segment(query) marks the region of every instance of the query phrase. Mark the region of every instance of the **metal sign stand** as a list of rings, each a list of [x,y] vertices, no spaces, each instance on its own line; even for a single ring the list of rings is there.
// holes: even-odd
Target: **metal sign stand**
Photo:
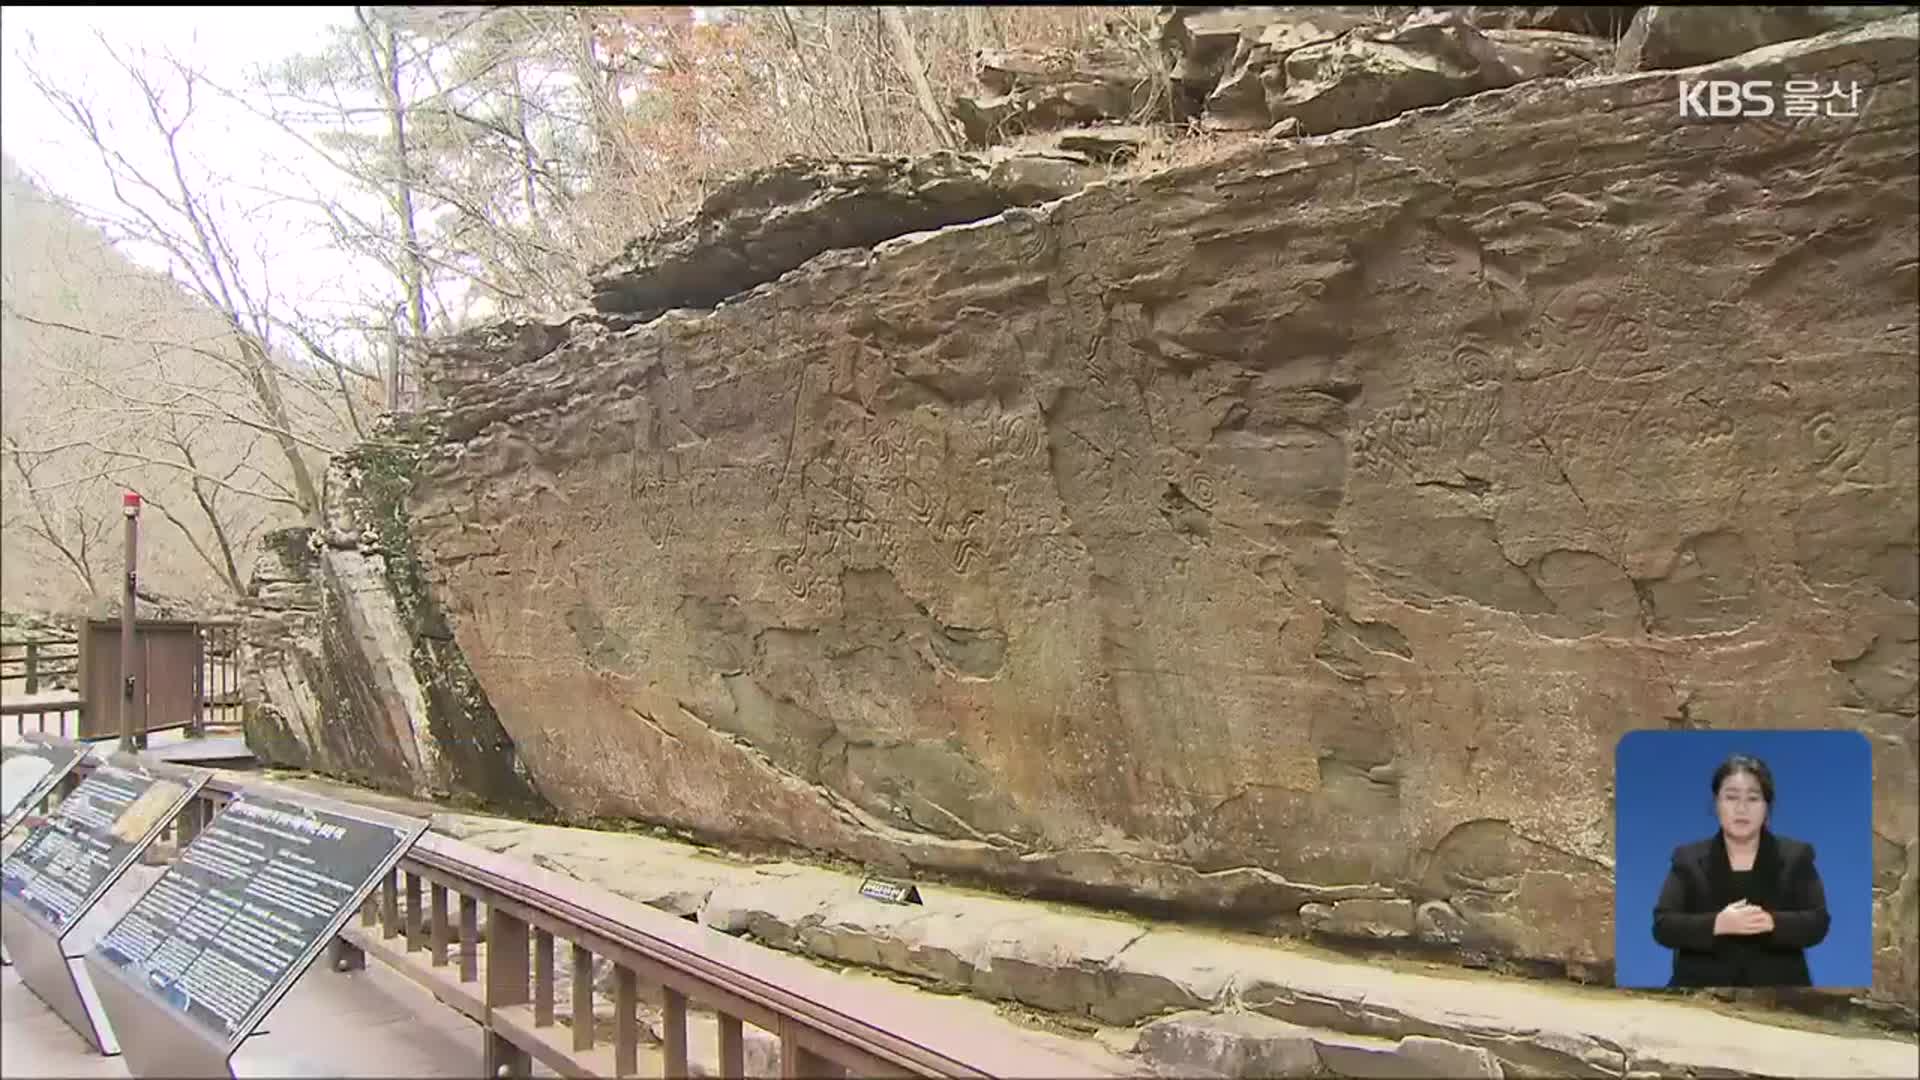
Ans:
[[[254,805],[324,813],[328,824],[346,823],[392,830],[392,849],[356,874],[357,885],[327,905],[328,915],[310,932],[300,951],[245,1014],[224,1034],[161,993],[139,967],[110,960],[108,946],[122,927],[112,929],[83,960],[107,1017],[124,1036],[123,1059],[131,1076],[143,1078],[177,1077],[234,1078],[231,1058],[247,1040],[261,1033],[258,1026],[326,948],[428,827],[428,822],[260,785],[250,787],[221,816],[244,814]],[[180,940],[163,931],[155,954]],[[167,874],[173,875],[187,862],[191,847]],[[219,841],[211,824],[194,842],[213,837]],[[168,880],[164,876],[148,894],[158,893]],[[138,908],[124,916],[123,924],[140,913]]]
[[[108,763],[115,768],[178,784],[178,791],[125,848],[105,874],[58,925],[10,893],[0,895],[0,935],[24,984],[102,1055],[113,1056],[121,1050],[80,960],[82,953],[69,949],[68,941],[98,903],[208,781],[209,774],[141,761],[117,754]],[[39,827],[46,830],[60,823],[75,801],[70,797],[56,814],[55,821]]]

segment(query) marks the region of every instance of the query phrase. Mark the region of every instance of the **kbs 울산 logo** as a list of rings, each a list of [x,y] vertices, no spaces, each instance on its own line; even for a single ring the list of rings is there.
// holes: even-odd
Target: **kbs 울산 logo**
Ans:
[[[1795,119],[1818,117],[1852,118],[1859,116],[1862,92],[1860,83],[1851,81],[1822,82],[1812,79],[1792,79],[1781,83],[1770,80],[1681,80],[1679,84],[1679,113],[1682,118],[1764,118],[1781,117]]]

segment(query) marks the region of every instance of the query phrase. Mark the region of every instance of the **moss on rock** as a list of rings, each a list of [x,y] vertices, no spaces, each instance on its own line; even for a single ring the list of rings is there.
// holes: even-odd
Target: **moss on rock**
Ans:
[[[553,812],[518,762],[516,748],[458,646],[411,536],[409,506],[418,468],[441,433],[438,424],[423,415],[395,420],[377,439],[360,444],[341,457],[350,482],[342,497],[360,529],[362,551],[383,556],[386,585],[412,642],[410,664],[427,698],[428,731],[447,765],[451,798],[522,817],[550,818]]]

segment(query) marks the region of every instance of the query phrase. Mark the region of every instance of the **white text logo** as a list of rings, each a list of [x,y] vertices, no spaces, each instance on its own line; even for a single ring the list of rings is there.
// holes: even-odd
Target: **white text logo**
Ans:
[[[1834,83],[1827,87],[1812,79],[1794,79],[1781,84],[1768,80],[1683,80],[1679,82],[1679,109],[1681,118],[1763,118],[1777,116],[1800,118],[1820,116],[1855,117],[1859,115],[1860,87],[1854,83]]]

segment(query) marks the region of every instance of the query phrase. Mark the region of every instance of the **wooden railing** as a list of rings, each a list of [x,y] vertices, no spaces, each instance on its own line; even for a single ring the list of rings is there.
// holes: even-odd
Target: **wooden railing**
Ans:
[[[234,622],[202,622],[201,627],[203,654],[200,689],[202,709],[200,723],[202,730],[210,724],[228,727],[240,727],[239,658],[240,626]]]
[[[22,732],[31,730],[64,738],[73,738],[78,729],[79,718],[85,702],[77,696],[34,702],[0,702],[0,718],[4,718],[8,725],[18,724],[18,730]]]
[[[52,689],[69,689],[72,694],[31,702],[0,702],[0,718],[17,718],[18,731],[37,731],[72,739],[80,732],[79,719],[88,702],[79,692],[80,650],[78,636],[44,633],[31,640],[12,641],[0,646],[0,681],[31,696]],[[200,707],[196,718],[185,725],[193,735],[210,727],[240,728],[242,707],[239,664],[240,626],[235,622],[201,622],[202,658],[195,685]],[[148,735],[182,725],[149,726]]]
[[[1009,1041],[1003,1029],[980,1029],[945,1009],[837,976],[799,960],[538,867],[430,832],[420,839],[331,946],[334,965],[342,969],[361,967],[370,955],[417,982],[480,1026],[488,1076],[528,1076],[534,1059],[565,1076],[746,1077],[751,1048],[782,1078],[1086,1076],[1086,1065],[1033,1043]],[[183,844],[244,786],[218,777],[177,827],[176,839]],[[596,960],[603,962],[610,993],[595,979]],[[610,1003],[611,1031],[593,1018]],[[557,1019],[563,1001],[570,1020]]]
[[[24,693],[35,694],[51,685],[72,689],[77,683],[79,660],[79,642],[76,636],[69,634],[43,634],[29,640],[0,643],[0,682],[22,681]]]

